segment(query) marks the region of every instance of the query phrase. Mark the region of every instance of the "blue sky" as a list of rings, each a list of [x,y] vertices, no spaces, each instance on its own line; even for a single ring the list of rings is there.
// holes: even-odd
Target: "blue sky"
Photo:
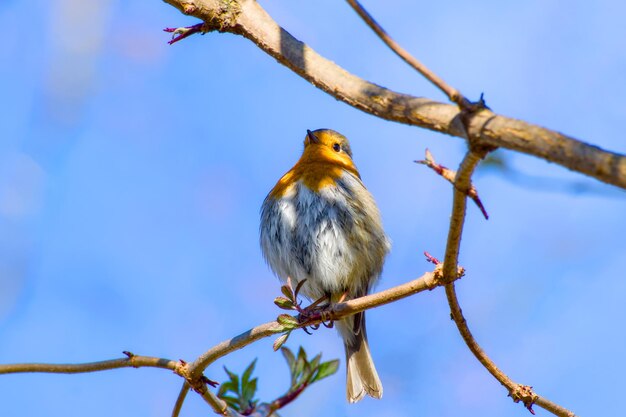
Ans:
[[[272,302],[280,286],[263,262],[258,243],[258,211],[265,194],[298,157],[306,129],[334,128],[351,139],[355,161],[380,207],[386,229],[394,244],[378,288],[407,282],[430,268],[421,252],[443,257],[452,194],[449,184],[415,163],[428,147],[439,162],[455,168],[464,152],[462,140],[378,119],[342,104],[282,67],[244,38],[223,34],[196,36],[170,47],[161,28],[197,23],[161,1],[65,0],[29,3],[7,0],[0,5],[3,40],[0,47],[0,309],[0,362],[80,362],[120,357],[122,351],[190,360],[217,343],[279,314]],[[503,151],[510,172],[481,169],[474,179],[491,218],[486,222],[474,206],[469,208],[460,259],[468,274],[458,285],[459,300],[477,340],[508,375],[581,415],[620,415],[626,344],[625,322],[626,193],[540,160]],[[626,32],[623,1],[535,1],[523,2],[364,2],[368,9],[402,45],[471,99],[484,92],[488,105],[497,112],[548,127],[612,150],[626,152],[622,126],[626,111]],[[470,355],[451,321],[443,292],[438,290],[368,312],[368,335],[385,391],[384,399],[346,404],[343,371],[312,388],[281,413],[286,416],[528,416]],[[3,416],[169,416],[182,381],[162,369],[126,369],[87,375],[13,375],[0,377]],[[441,94],[387,50],[343,2],[260,2],[288,31],[346,69],[373,82],[410,94],[444,100]],[[270,400],[287,389],[287,369],[268,339],[225,358],[206,372],[211,379],[225,380],[222,364],[238,372],[257,356],[261,399]],[[342,344],[332,330],[291,336],[289,347],[303,346],[312,354],[322,351],[325,358],[343,358]],[[190,394],[182,415],[207,415],[207,405]]]

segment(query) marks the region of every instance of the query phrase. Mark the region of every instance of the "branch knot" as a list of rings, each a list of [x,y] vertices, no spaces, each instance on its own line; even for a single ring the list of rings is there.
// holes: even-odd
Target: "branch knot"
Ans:
[[[532,415],[536,414],[532,408],[532,407],[539,397],[534,393],[531,386],[518,384],[511,390],[510,389],[509,395],[515,403],[522,402]]]

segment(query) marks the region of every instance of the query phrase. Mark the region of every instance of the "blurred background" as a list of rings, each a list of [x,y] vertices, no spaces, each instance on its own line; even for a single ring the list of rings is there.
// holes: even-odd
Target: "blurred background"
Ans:
[[[377,119],[323,94],[241,37],[215,33],[192,37],[171,47],[163,28],[197,23],[161,1],[65,0],[26,2],[7,0],[0,2],[0,95],[0,362],[74,363],[121,357],[121,351],[190,361],[218,342],[278,316],[273,302],[280,285],[263,262],[258,243],[259,208],[266,193],[299,156],[306,129],[333,128],[350,138],[361,176],[379,204],[393,247],[378,288],[383,289],[408,281],[431,269],[422,252],[443,258],[452,194],[450,185],[423,166],[413,164],[429,147],[439,163],[456,169],[466,147],[460,139]],[[486,222],[473,204],[469,208],[460,259],[468,274],[457,286],[461,305],[477,340],[508,375],[580,415],[618,415],[622,413],[625,337],[626,193],[529,156],[499,150],[496,163],[481,168],[474,180],[491,218]],[[530,1],[370,2],[363,4],[402,45],[472,100],[484,92],[487,104],[497,112],[549,127],[613,151],[626,152],[623,125],[626,114],[626,27],[622,24],[626,7],[622,1]],[[474,360],[451,321],[444,293],[438,289],[368,312],[369,341],[386,391],[383,401],[367,399],[356,405],[346,404],[344,370],[314,386],[281,412],[286,416],[526,416],[529,412],[506,397],[506,391]],[[8,375],[0,377],[0,413],[4,416],[169,416],[182,381],[171,373],[153,369],[123,369],[83,375]],[[392,89],[445,101],[441,94],[387,50],[344,2],[321,0],[313,2],[261,1],[274,18],[295,36],[355,74]],[[207,370],[207,377],[224,381],[223,365],[239,373],[258,356],[259,398],[269,401],[288,389],[288,369],[267,339],[227,357]],[[313,335],[293,334],[287,346],[343,360],[343,346],[334,331],[323,329]],[[211,415],[211,411],[196,395],[189,395],[182,416]]]

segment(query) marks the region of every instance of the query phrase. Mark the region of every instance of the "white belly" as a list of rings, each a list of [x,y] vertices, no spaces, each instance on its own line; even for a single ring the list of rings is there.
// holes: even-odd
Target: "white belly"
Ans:
[[[269,197],[263,204],[261,220],[261,247],[268,264],[283,281],[290,277],[295,281],[308,279],[302,290],[303,294],[313,299],[319,298],[326,294],[340,294],[347,291],[351,294],[365,294],[372,283],[380,273],[385,255],[389,249],[389,243],[380,225],[380,217],[371,197],[360,181],[347,173],[341,180],[339,187],[324,187],[317,194],[300,183],[289,189],[285,195],[275,200]]]

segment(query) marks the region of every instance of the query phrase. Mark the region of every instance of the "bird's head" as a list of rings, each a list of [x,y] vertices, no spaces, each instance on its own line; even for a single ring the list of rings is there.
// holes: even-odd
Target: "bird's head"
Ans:
[[[304,141],[304,151],[302,157],[303,159],[318,160],[328,163],[337,163],[340,165],[348,167],[354,167],[352,160],[352,153],[349,141],[345,136],[333,130],[327,129],[319,129],[314,131],[307,130],[307,134]]]

